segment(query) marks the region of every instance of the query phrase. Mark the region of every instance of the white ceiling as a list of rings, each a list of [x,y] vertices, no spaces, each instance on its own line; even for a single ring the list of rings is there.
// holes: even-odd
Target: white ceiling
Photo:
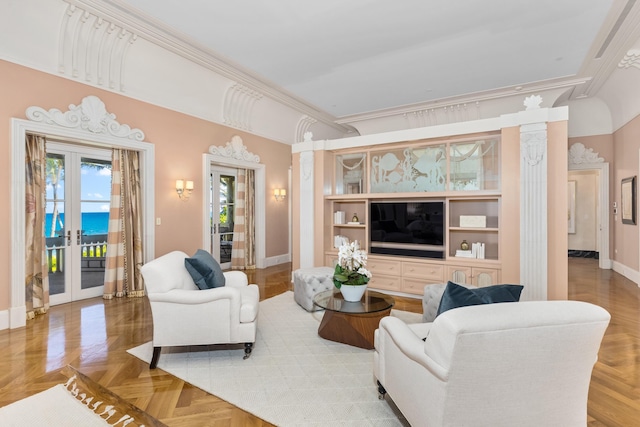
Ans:
[[[638,39],[638,26],[624,13],[637,10],[636,0],[430,0],[320,0],[252,0],[230,1],[208,0],[107,0],[139,11],[134,14],[175,34],[241,70],[336,118],[346,117],[410,105],[453,99],[469,94],[488,96],[506,90],[517,90],[534,82],[539,88],[565,86],[575,89],[568,96],[590,95],[588,88],[593,88],[614,69],[625,49]],[[604,54],[599,59],[595,57],[604,45]]]

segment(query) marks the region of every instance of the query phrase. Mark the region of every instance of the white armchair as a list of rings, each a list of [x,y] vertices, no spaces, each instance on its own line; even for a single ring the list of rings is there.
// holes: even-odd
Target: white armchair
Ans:
[[[141,270],[150,303],[153,322],[153,356],[150,365],[152,369],[156,367],[162,347],[219,344],[245,344],[245,359],[249,357],[255,341],[259,300],[259,290],[256,284],[249,284],[245,273],[238,271],[224,272],[226,286],[203,290],[198,289],[184,264],[187,253],[174,251],[160,257],[142,266]]]
[[[407,325],[397,318],[385,317],[381,321],[375,337],[374,369],[381,400],[387,392],[412,427],[465,426],[585,426],[587,422],[587,399],[590,380],[601,341],[610,319],[609,312],[595,305],[576,301],[532,301],[526,302],[479,305],[454,309],[441,314],[433,323]]]

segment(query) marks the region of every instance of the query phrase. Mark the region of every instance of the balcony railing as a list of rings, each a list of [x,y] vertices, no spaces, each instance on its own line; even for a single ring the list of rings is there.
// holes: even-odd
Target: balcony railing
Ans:
[[[96,234],[94,235],[83,235],[81,242],[82,251],[81,262],[81,271],[104,271],[107,246],[107,234]],[[46,251],[49,270],[49,273],[62,272],[64,269],[64,260],[66,245],[66,237],[53,237],[51,238],[46,238]]]

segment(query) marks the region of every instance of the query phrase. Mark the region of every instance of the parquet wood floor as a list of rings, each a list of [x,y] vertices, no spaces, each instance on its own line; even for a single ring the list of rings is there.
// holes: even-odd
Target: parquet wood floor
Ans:
[[[150,371],[147,364],[128,354],[125,350],[151,340],[151,317],[148,302],[144,298],[104,300],[97,298],[53,307],[48,314],[29,322],[26,328],[0,331],[0,407],[66,381],[63,370],[66,365],[71,365],[91,379],[169,426],[265,426],[269,424],[213,396],[158,369]],[[640,287],[611,270],[598,270],[596,260],[572,258],[569,262],[569,298],[591,302],[603,306],[612,314],[612,321],[606,333],[592,377],[588,407],[588,427],[639,425],[640,416]],[[249,272],[250,282],[259,284],[262,300],[291,289],[289,264]],[[396,298],[396,309],[421,312],[421,301],[417,299]]]

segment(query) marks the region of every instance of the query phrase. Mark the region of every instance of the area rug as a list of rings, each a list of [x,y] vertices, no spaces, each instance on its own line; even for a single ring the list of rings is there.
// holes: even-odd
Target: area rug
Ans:
[[[208,347],[190,347],[161,353],[158,367],[179,378],[278,426],[330,426],[337,425],[372,426],[404,426],[409,425],[386,400],[379,400],[373,372],[373,351],[325,340],[316,334],[323,312],[308,313],[295,303],[291,291],[260,302],[257,339],[251,357],[243,361],[244,350],[240,347],[236,350],[212,350]],[[153,346],[150,342],[129,350],[129,353],[147,362],[151,360]],[[419,321],[422,315],[400,312],[404,319]]]
[[[100,427],[115,426],[142,427],[165,426],[148,416],[140,416],[143,412],[126,403],[122,403],[110,393],[98,392],[89,384],[83,375],[74,373],[65,384],[59,384],[46,390],[0,408],[0,425],[5,427],[44,426],[69,427]]]

